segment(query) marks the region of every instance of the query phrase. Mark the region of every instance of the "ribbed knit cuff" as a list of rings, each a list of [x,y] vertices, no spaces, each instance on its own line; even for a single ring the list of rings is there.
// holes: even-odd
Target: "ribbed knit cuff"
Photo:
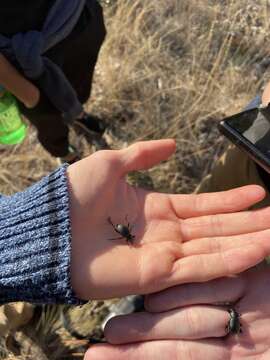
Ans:
[[[73,293],[70,282],[71,234],[69,211],[69,196],[66,175],[66,166],[63,166],[33,186],[22,192],[9,197],[0,197],[0,302],[4,303],[16,301],[25,301],[37,303],[55,303],[78,304],[82,303]]]

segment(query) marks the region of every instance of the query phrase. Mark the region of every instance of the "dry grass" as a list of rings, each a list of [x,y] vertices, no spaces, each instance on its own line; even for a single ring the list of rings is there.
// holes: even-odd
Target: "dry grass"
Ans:
[[[210,169],[214,160],[224,147],[224,141],[216,129],[216,121],[225,115],[238,111],[257,93],[269,76],[267,69],[269,63],[270,43],[268,39],[269,29],[269,7],[267,0],[158,0],[132,0],[117,0],[105,12],[107,21],[108,35],[100,57],[96,75],[92,101],[87,105],[88,109],[106,118],[109,123],[109,130],[106,137],[112,148],[119,148],[137,140],[173,137],[177,142],[177,153],[171,160],[143,174],[136,174],[131,178],[134,182],[163,191],[184,192],[191,192],[201,179]],[[56,166],[56,162],[37,143],[35,132],[31,130],[29,136],[23,145],[8,149],[0,149],[0,188],[3,193],[10,193],[21,190],[46,174]],[[75,140],[83,149],[85,154],[95,150],[80,137]]]
[[[100,61],[100,71],[97,81],[102,85],[101,92],[94,104],[95,108],[111,120],[115,136],[114,146],[120,147],[129,142],[141,139],[172,137],[177,140],[178,150],[176,156],[169,162],[149,172],[154,187],[165,191],[188,192],[192,191],[202,176],[208,171],[214,158],[219,151],[222,142],[215,129],[215,121],[224,115],[240,109],[257,91],[263,80],[262,73],[263,67],[257,66],[266,58],[269,51],[269,45],[266,40],[269,24],[266,1],[241,1],[173,0],[169,2],[165,0],[143,2],[138,0],[133,2],[125,1],[119,2],[117,7],[111,9],[108,23],[109,33]]]

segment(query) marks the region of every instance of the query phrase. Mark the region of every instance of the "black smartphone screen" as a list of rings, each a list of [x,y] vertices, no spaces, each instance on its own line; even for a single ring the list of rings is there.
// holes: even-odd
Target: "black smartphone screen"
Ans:
[[[263,110],[258,109],[260,108],[256,108],[237,114],[225,119],[225,122],[232,128],[251,143],[263,153],[268,157],[270,156],[270,122],[265,115]]]

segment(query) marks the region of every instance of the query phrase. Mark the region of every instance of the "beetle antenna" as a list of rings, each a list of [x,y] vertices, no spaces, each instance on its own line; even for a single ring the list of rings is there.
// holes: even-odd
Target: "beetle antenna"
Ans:
[[[107,219],[107,220],[114,228],[114,225],[112,221],[110,215]]]
[[[126,214],[125,218],[128,228],[130,227],[130,224],[128,220],[128,215]]]

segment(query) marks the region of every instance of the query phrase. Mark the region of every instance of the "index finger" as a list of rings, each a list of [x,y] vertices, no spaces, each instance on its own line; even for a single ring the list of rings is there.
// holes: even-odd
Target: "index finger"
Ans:
[[[200,216],[234,212],[240,211],[246,209],[260,201],[265,197],[265,191],[262,187],[255,185],[249,185],[243,187],[221,192],[201,194],[181,195],[169,195],[170,200],[172,207],[179,218],[187,218]]]

